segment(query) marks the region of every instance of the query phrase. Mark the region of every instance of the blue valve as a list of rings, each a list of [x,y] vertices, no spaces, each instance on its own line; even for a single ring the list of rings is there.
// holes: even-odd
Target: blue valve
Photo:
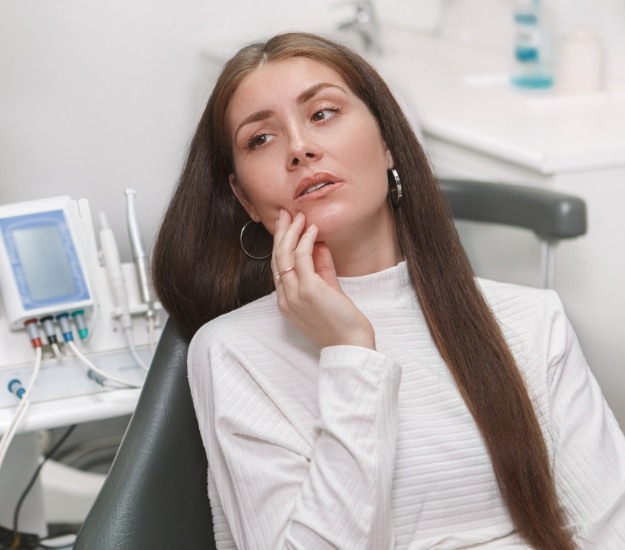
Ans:
[[[73,334],[70,322],[68,313],[59,313],[56,317],[60,327],[64,340],[66,343],[74,340]]]
[[[14,394],[21,400],[26,390],[19,379],[12,379],[8,384],[8,388],[10,392]]]

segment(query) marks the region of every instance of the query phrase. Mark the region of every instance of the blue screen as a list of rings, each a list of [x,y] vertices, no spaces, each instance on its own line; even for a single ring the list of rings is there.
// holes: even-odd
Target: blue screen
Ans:
[[[24,309],[33,309],[78,301],[90,298],[74,243],[63,210],[58,210],[0,219],[0,225],[16,284]]]

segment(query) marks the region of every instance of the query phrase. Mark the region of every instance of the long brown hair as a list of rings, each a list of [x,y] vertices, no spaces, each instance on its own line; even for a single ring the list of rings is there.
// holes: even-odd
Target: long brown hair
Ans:
[[[389,89],[375,70],[355,52],[324,37],[303,33],[288,33],[243,48],[226,64],[216,84],[192,142],[184,170],[157,236],[153,264],[154,282],[159,298],[174,321],[191,336],[203,323],[273,291],[269,261],[250,260],[239,246],[239,232],[249,218],[229,188],[228,176],[234,170],[225,115],[227,107],[240,82],[259,65],[299,56],[315,59],[336,70],[375,116],[401,178],[404,194],[402,206],[394,211],[398,239],[432,336],[485,440],[503,499],[519,534],[535,548],[543,550],[570,550],[576,546],[565,528],[565,515],[559,504],[546,447],[527,389],[498,324],[476,284],[474,274],[460,242],[446,202],[416,136]]]

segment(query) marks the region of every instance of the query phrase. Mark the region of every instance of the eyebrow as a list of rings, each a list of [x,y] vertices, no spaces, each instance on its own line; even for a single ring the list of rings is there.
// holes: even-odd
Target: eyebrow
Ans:
[[[297,103],[302,104],[308,101],[321,91],[327,88],[335,88],[341,91],[347,95],[347,91],[342,87],[338,85],[325,82],[321,82],[312,86],[300,93],[297,97]],[[262,110],[253,113],[244,118],[237,126],[233,134],[234,140],[242,127],[248,124],[264,120],[270,117],[274,113],[270,110]]]
[[[328,88],[336,88],[340,90],[347,95],[347,93],[345,89],[338,85],[325,82],[321,82],[309,88],[298,95],[297,99],[298,103],[302,104],[309,100],[322,90]]]

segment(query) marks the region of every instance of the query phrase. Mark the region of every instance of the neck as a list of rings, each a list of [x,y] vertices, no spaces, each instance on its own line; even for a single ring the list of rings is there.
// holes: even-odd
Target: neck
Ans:
[[[343,277],[351,277],[365,275],[378,272],[396,265],[404,258],[396,235],[394,220],[389,216],[380,231],[371,231],[369,227],[365,232],[362,228],[355,228],[346,236],[340,239],[328,239],[326,243],[331,252],[337,275]]]

